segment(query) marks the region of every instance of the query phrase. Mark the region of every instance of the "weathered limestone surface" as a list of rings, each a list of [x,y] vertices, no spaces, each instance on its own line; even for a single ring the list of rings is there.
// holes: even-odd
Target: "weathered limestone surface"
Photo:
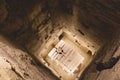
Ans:
[[[118,42],[119,41],[113,41],[106,43],[103,48],[99,51],[97,56],[96,57],[87,70],[86,70],[81,78],[81,80],[106,80],[106,79],[110,80],[108,79],[112,80],[116,80],[112,78],[116,78],[120,76],[120,75],[118,75],[119,72],[119,67],[116,66],[120,66],[119,62],[120,62],[120,60],[112,69],[107,69],[101,72],[97,71],[96,68],[95,62],[101,62],[99,61],[104,62],[105,62],[109,60],[112,56],[116,57],[116,56],[120,55],[119,53],[119,49],[120,45]],[[115,71],[115,69],[118,70],[118,71]],[[117,74],[118,76],[116,76]],[[111,76],[111,79],[110,78]]]
[[[40,65],[38,66],[33,58],[30,57],[32,56],[30,56],[25,52],[17,48],[16,48],[13,46],[3,38],[0,35],[0,80],[58,80],[54,75],[42,65]],[[40,66],[42,67],[39,67]]]
[[[100,72],[96,71],[95,67],[97,66],[93,63],[99,61],[105,62],[106,61],[107,61],[115,54],[116,48],[120,46],[120,42],[119,44],[120,38],[120,20],[119,22],[120,18],[120,8],[118,7],[120,4],[119,0],[102,0],[98,1],[94,0],[87,1],[89,0],[80,0],[80,3],[78,4],[80,8],[80,10],[79,10],[81,14],[80,16],[79,14],[82,24],[87,27],[92,27],[92,29],[96,31],[96,29],[100,31],[104,34],[104,38],[107,38],[107,41],[103,48],[98,52],[98,54],[93,62],[86,71],[84,75],[83,76],[82,80],[116,80],[114,79],[118,77],[116,75],[118,74],[119,70],[119,67],[116,67],[120,65],[119,62],[115,65],[115,67],[118,71],[114,71],[114,68],[110,70],[106,70],[102,72]],[[119,78],[119,75],[118,76]]]
[[[30,54],[34,54],[39,53],[39,50],[42,44],[46,43],[46,41],[50,38],[52,33],[57,29],[62,29],[60,28],[65,27],[69,29],[75,29],[75,30],[80,32],[80,34],[83,33],[85,37],[89,37],[88,40],[92,39],[100,45],[104,44],[105,43],[103,48],[98,52],[97,59],[95,57],[95,61],[107,61],[111,56],[113,56],[115,50],[120,44],[120,6],[120,0],[67,0],[22,0],[24,1],[18,0],[0,0],[0,34],[4,35],[7,39],[17,47],[26,51]],[[36,80],[32,78],[34,77],[39,80],[38,77],[41,80],[46,76],[46,80],[52,79],[51,80],[57,79],[55,77],[53,78],[51,72],[49,75],[49,70],[44,69],[42,72],[41,70],[40,72],[37,67],[30,64],[31,59],[27,58],[27,61],[26,59],[22,61],[20,58],[23,58],[19,55],[24,55],[22,56],[26,58],[26,55],[29,56],[28,54],[18,49],[12,47],[2,43],[0,44],[6,46],[1,46],[1,52],[5,54],[5,59],[1,58],[0,59],[7,67],[2,65],[0,65],[1,67],[9,68],[7,69],[2,69],[0,70],[2,74],[0,76],[2,77],[1,80],[5,79],[4,74],[8,74],[7,76],[10,78],[22,79],[23,78],[26,80]],[[106,73],[106,76],[108,76],[107,74],[110,70],[100,73],[95,70],[95,65],[96,64],[92,63],[83,75],[82,80],[98,80],[104,80],[102,75]],[[35,68],[35,73],[37,73],[41,75],[41,76],[35,74],[34,76],[25,68],[27,65],[31,65],[33,71]],[[23,67],[17,66],[21,64],[18,64],[19,60],[25,65]],[[24,75],[24,70],[21,69],[24,69],[28,71],[28,73]],[[14,72],[18,71],[20,75],[19,75]],[[30,79],[27,74],[28,74],[32,77]],[[43,69],[41,66],[38,67],[41,69]],[[8,62],[5,62],[7,58]],[[10,63],[13,65],[15,66],[11,66]],[[9,57],[10,55],[12,59]],[[44,71],[45,70],[46,71],[44,74]],[[110,79],[104,78],[108,80]],[[119,63],[116,64],[119,65]],[[30,66],[29,69],[31,69]],[[4,48],[5,50],[2,49]],[[20,71],[22,70],[23,72]],[[10,74],[12,73],[13,75]]]
[[[99,0],[101,1],[92,0],[88,1],[90,0],[79,0],[79,4],[78,2],[79,8],[79,13],[82,14],[78,16],[80,16],[80,19],[83,25],[87,27],[91,27],[92,29],[96,29],[102,32],[102,33],[106,33],[103,35],[107,35],[104,37],[109,38],[113,35],[111,34],[114,34],[116,30],[120,30],[120,23],[119,19],[120,21],[120,15],[119,17],[120,13],[120,3],[119,5],[120,1],[118,0]]]
[[[120,59],[117,63],[112,69],[103,71],[101,72],[96,80],[120,80],[120,73],[119,75],[120,71]],[[120,55],[120,47],[118,47],[118,48],[114,55],[112,56],[116,56],[115,57],[119,55]]]

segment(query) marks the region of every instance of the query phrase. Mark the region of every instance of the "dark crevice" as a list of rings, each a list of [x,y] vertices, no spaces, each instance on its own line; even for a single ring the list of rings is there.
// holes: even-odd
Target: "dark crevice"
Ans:
[[[11,69],[14,73],[15,71],[16,76],[17,75],[24,80],[25,80],[20,74],[20,73],[16,71],[16,69],[12,67]]]
[[[9,60],[6,60],[6,62],[10,64],[11,68],[12,71],[15,72],[16,76],[17,75],[24,80],[24,79],[19,72],[17,72],[15,68],[14,68]]]
[[[79,28],[78,32],[84,36],[85,35]]]

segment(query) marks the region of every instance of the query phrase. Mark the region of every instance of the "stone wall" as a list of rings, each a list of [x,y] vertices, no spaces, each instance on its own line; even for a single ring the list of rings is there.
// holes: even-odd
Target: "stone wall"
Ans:
[[[76,33],[77,32],[76,36],[77,35],[81,34],[82,37],[88,41],[91,41],[96,44],[100,46],[105,45],[99,53],[99,55],[105,56],[104,55],[109,53],[113,53],[113,50],[109,51],[109,49],[111,49],[115,47],[120,38],[118,37],[120,34],[119,35],[120,29],[120,21],[119,23],[120,17],[119,4],[119,0],[103,0],[99,1],[93,0],[23,0],[25,1],[17,0],[0,0],[0,34],[4,36],[12,43],[16,46],[32,55],[33,54],[39,53],[40,48],[43,47],[40,45],[44,45],[54,32],[55,31],[60,29],[64,27],[65,28]],[[90,75],[94,73],[90,73],[85,75]],[[84,80],[88,80],[88,78],[84,78]],[[109,57],[113,55],[108,55]]]
[[[77,31],[80,31],[84,33],[86,37],[87,36],[90,36],[90,39],[94,38],[92,39],[95,41],[99,41],[96,43],[100,43],[104,40],[101,35],[104,35],[98,30],[93,30],[92,28],[88,29],[89,28],[83,28],[83,25],[81,25],[81,21],[79,19],[79,15],[81,15],[81,13],[79,7],[80,6],[76,6],[77,0],[74,2],[73,0],[67,1],[69,0],[63,1],[64,0],[58,1],[52,1],[54,0],[46,1],[39,0],[33,1],[33,0],[26,2],[28,1],[17,1],[17,2],[14,0],[11,1],[7,0],[6,1],[2,0],[0,1],[4,1],[5,5],[3,5],[7,7],[3,10],[7,9],[8,15],[5,21],[1,23],[1,25],[0,32],[4,35],[8,37],[12,40],[16,41],[15,45],[16,44],[18,44],[28,48],[30,50],[32,50],[33,47],[32,46],[35,45],[39,48],[41,46],[37,44],[39,43],[40,44],[46,42],[44,41],[50,37],[50,36],[54,31],[55,30],[59,28],[66,27],[69,29],[73,28]],[[35,49],[33,50],[36,51]],[[55,5],[52,5],[53,4]],[[95,40],[94,39],[95,37]]]
[[[27,53],[19,49],[14,47],[14,45],[13,45],[7,41],[5,40],[6,39],[0,36],[0,80],[58,80],[51,72],[42,65],[40,65],[38,66],[35,60]]]

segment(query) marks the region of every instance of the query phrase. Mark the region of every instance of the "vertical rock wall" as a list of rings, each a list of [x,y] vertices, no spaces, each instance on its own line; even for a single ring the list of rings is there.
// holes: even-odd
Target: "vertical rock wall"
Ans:
[[[42,65],[40,65],[38,66],[33,58],[25,52],[19,49],[14,47],[14,45],[12,45],[2,37],[0,35],[0,80],[58,80],[54,75]]]
[[[56,0],[58,1],[52,0],[23,0],[25,1],[17,0],[0,0],[0,34],[4,35],[9,40],[18,47],[19,46],[23,49],[30,53],[34,54],[39,53],[39,49],[40,49],[42,44],[43,46],[55,31],[60,29],[64,27],[71,31],[75,32],[79,32],[76,35],[82,34],[80,35],[85,39],[89,41],[91,41],[100,46],[106,43],[105,47],[103,47],[102,51],[98,54],[102,55],[111,53],[112,54],[107,56],[112,56],[113,48],[115,49],[117,42],[120,42],[119,37],[120,33],[120,21],[119,23],[120,17],[119,4],[119,0],[103,0],[99,1],[93,0]],[[92,76],[97,73],[89,73],[87,77]],[[89,79],[85,77],[83,80]],[[109,58],[105,58],[106,60]]]

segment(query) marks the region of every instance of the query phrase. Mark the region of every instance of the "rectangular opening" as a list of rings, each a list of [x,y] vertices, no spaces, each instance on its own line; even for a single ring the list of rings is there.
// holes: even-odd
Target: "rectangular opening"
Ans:
[[[43,64],[47,67],[57,76],[61,79],[64,80],[78,80],[80,76],[82,73],[90,63],[93,57],[92,56],[92,51],[86,47],[81,43],[80,44],[79,40],[75,39],[74,36],[70,35],[69,32],[67,32],[63,30],[59,32],[57,33],[59,34],[55,34],[55,36],[46,43],[46,47],[41,51],[39,57],[40,55],[40,59]]]

